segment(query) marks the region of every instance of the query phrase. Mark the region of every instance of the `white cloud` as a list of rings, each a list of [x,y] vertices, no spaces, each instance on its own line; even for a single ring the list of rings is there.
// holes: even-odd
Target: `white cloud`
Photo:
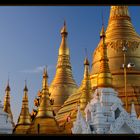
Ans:
[[[26,73],[30,74],[43,72],[43,70],[46,66],[44,64],[43,66],[39,66],[33,69],[22,70],[19,72]],[[51,65],[49,66],[47,66],[47,71],[51,70],[55,68],[55,66]]]

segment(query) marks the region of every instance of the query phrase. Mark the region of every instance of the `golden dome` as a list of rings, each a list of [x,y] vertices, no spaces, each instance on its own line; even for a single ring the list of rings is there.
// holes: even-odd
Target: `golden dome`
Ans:
[[[111,70],[113,81],[113,85],[115,88],[119,93],[119,97],[121,98],[125,105],[124,84],[124,72],[122,68],[121,69],[123,62],[124,64],[124,54],[122,50],[122,49],[125,45],[127,47],[126,58],[126,62],[127,64],[131,62],[135,64],[135,68],[129,69],[127,69],[127,92],[129,108],[128,107],[128,112],[130,112],[131,104],[132,97],[135,102],[135,106],[138,114],[140,114],[140,101],[138,95],[139,97],[140,91],[140,41],[140,37],[136,32],[132,24],[131,19],[129,15],[128,7],[126,6],[111,6],[110,15],[106,32],[106,39],[107,51],[109,62],[110,72]],[[102,41],[103,40],[101,40],[98,45],[93,54],[92,69],[90,75],[91,73],[91,81],[92,87],[96,87],[97,85],[99,69],[100,69],[100,58],[101,60],[100,48]]]
[[[84,110],[87,104],[91,99],[92,93],[90,78],[89,71],[89,63],[87,57],[84,62],[84,68],[85,66],[84,72],[83,81],[82,79],[81,85],[77,91],[72,94],[64,103],[64,104],[58,112],[55,118],[56,118],[59,123],[60,126],[64,126],[65,128],[65,132],[63,133],[70,133],[71,131],[72,126],[71,128],[72,124],[73,126],[73,121],[75,121],[77,112],[77,105],[80,104],[80,108],[83,114],[84,114]],[[70,122],[67,122],[67,118],[70,117]]]
[[[61,31],[62,40],[60,46],[58,56],[58,60],[56,68],[56,73],[53,80],[52,81],[49,90],[51,94],[50,98],[54,100],[53,108],[55,112],[56,114],[57,112],[63,104],[66,99],[74,92],[76,91],[77,87],[75,80],[73,79],[71,63],[70,62],[70,56],[69,49],[67,45],[67,35],[68,33],[66,27],[66,23],[64,23],[64,26]]]

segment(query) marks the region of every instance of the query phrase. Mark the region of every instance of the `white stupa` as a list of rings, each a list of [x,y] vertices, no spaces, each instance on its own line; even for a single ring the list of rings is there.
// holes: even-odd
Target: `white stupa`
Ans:
[[[3,107],[1,101],[0,102],[0,134],[12,134],[13,129],[12,122],[10,119],[10,118],[8,114],[9,113],[7,113],[3,111]]]
[[[109,69],[107,53],[107,47],[105,43],[105,35],[104,28],[103,26],[100,36],[103,42],[100,47],[101,57],[102,55],[100,62],[101,62],[100,69],[98,77],[98,82],[97,87],[94,94],[93,95],[93,99],[88,104],[85,109],[85,116],[82,115],[79,107],[76,120],[73,124],[72,133],[75,134],[140,134],[140,121],[137,117],[137,116],[133,102],[132,104],[131,111],[130,115],[123,107],[123,104],[119,97],[117,96],[118,94],[114,89],[112,86],[112,76]]]

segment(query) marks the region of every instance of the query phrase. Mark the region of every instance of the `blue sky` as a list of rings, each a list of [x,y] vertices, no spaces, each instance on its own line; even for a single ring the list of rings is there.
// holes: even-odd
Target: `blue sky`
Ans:
[[[60,31],[63,25],[64,20],[65,18],[67,26],[68,32],[68,45],[70,49],[70,54],[72,67],[74,78],[79,86],[83,76],[83,62],[85,55],[85,48],[87,48],[88,52],[89,61],[92,62],[92,54],[99,41],[99,35],[101,28],[102,20],[101,16],[102,10],[104,13],[104,22],[107,27],[110,8],[110,6],[1,6],[0,9],[0,94],[0,100],[3,102],[8,76],[8,74],[10,78],[11,96],[11,106],[15,122],[16,122],[20,112],[21,108],[23,94],[24,82],[26,78],[29,92],[29,108],[31,112],[33,105],[33,101],[39,89],[41,89],[42,75],[42,69],[44,65],[48,65],[49,85],[52,80],[55,74],[55,66],[57,62],[57,58],[59,46],[61,41]],[[132,22],[137,32],[140,33],[140,15],[137,13],[140,13],[140,6],[129,6],[129,10],[132,20]]]

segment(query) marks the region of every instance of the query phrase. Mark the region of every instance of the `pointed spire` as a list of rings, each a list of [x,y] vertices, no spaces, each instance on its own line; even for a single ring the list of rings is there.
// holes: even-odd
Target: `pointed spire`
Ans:
[[[25,81],[25,84],[24,91],[27,91],[24,93],[28,92],[27,83],[26,79]]]
[[[107,47],[105,41],[105,37],[106,37],[104,29],[104,26],[102,26],[102,29],[100,34],[100,38],[102,42],[100,48],[101,57],[100,62],[100,67],[99,71],[98,80],[97,86],[100,87],[112,87],[112,76],[110,72],[109,65],[108,60],[109,62],[107,55]]]
[[[91,99],[92,98],[91,95],[92,91],[90,90],[92,89],[91,86],[90,76],[89,69],[89,62],[87,56],[84,61],[84,73],[83,80],[82,80],[80,88],[81,90],[80,101],[79,99],[80,103],[80,106],[81,110],[84,110],[87,104]]]
[[[7,112],[11,120],[13,127],[15,126],[13,119],[12,110],[11,112],[10,98],[10,90],[9,79],[8,77],[7,87],[6,85],[5,93],[5,97],[4,102],[3,111]]]
[[[25,86],[23,92],[24,90],[24,94],[22,102],[22,106],[21,111],[17,124],[23,124],[21,125],[31,124],[31,117],[29,112],[28,101],[28,89],[26,83],[26,79],[25,81]]]
[[[9,81],[9,77],[8,80],[7,85],[5,91],[10,91]]]
[[[70,61],[70,54],[69,49],[67,43],[67,35],[68,33],[66,28],[66,24],[64,21],[64,25],[61,31],[61,34],[62,38],[61,43],[59,48],[57,64],[56,69],[56,73],[54,77],[53,81],[52,81],[49,89],[51,94],[51,99],[54,99],[54,103],[53,107],[55,111],[56,112],[57,112],[66,100],[77,88],[76,82],[75,81],[73,77],[72,71],[72,67]]]
[[[69,49],[67,45],[67,36],[68,34],[66,26],[66,22],[64,20],[64,25],[62,29],[61,28],[61,33],[62,39],[59,50],[59,55],[69,55]]]
[[[54,117],[52,108],[50,99],[49,95],[50,97],[49,93],[49,89],[47,85],[48,85],[47,80],[48,76],[47,75],[47,69],[44,69],[45,83],[43,87],[42,94],[40,102],[40,107],[39,105],[38,112],[36,118],[41,117],[49,117],[53,118]]]
[[[131,107],[131,112],[130,117],[133,119],[137,119],[137,116],[134,104],[134,102],[132,102]]]
[[[47,71],[47,65],[44,69],[43,74],[42,85],[42,89],[46,89],[44,88],[48,87],[47,80],[48,76]]]
[[[66,37],[68,33],[67,30],[66,25],[66,21],[64,19],[64,25],[62,29],[61,28],[61,32],[62,38],[63,36]]]
[[[89,72],[89,62],[87,56],[84,61],[84,78],[88,78],[88,80],[90,75]]]

